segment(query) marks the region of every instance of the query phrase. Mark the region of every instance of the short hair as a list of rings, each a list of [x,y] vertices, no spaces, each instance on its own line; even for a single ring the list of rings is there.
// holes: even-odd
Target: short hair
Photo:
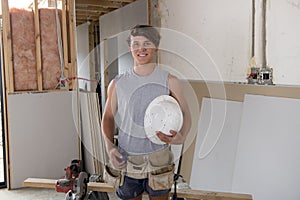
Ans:
[[[131,40],[131,36],[143,36],[150,40],[156,47],[158,47],[160,42],[161,37],[158,30],[152,26],[150,25],[137,25],[130,29],[130,34],[127,40],[129,46],[130,46]]]

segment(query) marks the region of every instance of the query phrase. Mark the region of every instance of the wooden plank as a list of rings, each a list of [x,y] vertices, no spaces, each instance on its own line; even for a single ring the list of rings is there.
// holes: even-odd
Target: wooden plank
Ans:
[[[94,116],[93,103],[91,97],[91,93],[87,93],[88,104],[89,118],[90,126],[90,130],[92,146],[92,151],[91,153],[93,157],[94,170],[96,174],[100,173],[97,171],[98,166],[96,165],[98,164],[96,159],[96,148],[97,144],[95,140],[95,132],[94,121],[93,123]]]
[[[118,2],[127,3],[131,3],[135,1],[136,0],[109,0],[107,1]]]
[[[48,188],[52,189],[51,188],[55,189],[56,181],[58,180],[50,179],[33,178],[29,178],[27,179],[23,182],[23,186],[25,187],[42,188]]]
[[[252,196],[248,194],[227,193],[223,192],[215,192],[198,190],[186,189],[178,189],[177,192],[177,197],[182,198],[194,199],[209,200],[252,200]],[[173,195],[174,191],[173,192],[172,190],[171,195]]]
[[[76,0],[76,5],[82,6],[87,5],[103,7],[115,8],[119,8],[122,7],[121,3],[115,3],[110,1],[104,0],[98,1],[100,0]]]
[[[10,18],[8,0],[1,0],[2,8],[2,13],[3,33],[3,41],[4,61],[5,75],[6,89],[7,93],[13,93],[14,91],[14,85],[13,66],[12,50],[11,31]]]
[[[114,187],[105,183],[89,182],[88,185],[88,190],[93,191],[104,192],[108,192],[112,193],[116,191]]]
[[[68,42],[68,36],[67,29],[68,31],[67,24],[67,14],[66,7],[67,5],[66,0],[62,0],[62,36],[63,48],[64,64],[65,68],[64,69],[64,76],[67,77],[68,77],[68,65],[69,61]]]
[[[204,191],[200,190],[184,189],[178,189],[177,192],[177,197],[180,198],[200,199],[201,200],[252,200],[252,195],[246,194],[231,193],[219,192]],[[46,179],[27,178],[24,182],[22,186],[27,187],[48,188],[55,188],[56,180]],[[115,188],[112,186],[105,183],[88,182],[88,191],[109,192],[111,193],[115,192]],[[172,190],[170,194],[171,197],[174,193],[174,191]]]
[[[75,30],[76,26],[75,17],[75,1],[71,0],[67,0],[68,2],[68,7],[69,21],[69,25],[70,49],[70,60],[69,77],[77,77],[77,70],[76,55],[76,51]],[[76,88],[75,87],[75,83],[74,85],[73,82],[70,82],[69,88],[72,89]]]
[[[107,8],[96,6],[82,6],[76,5],[76,12],[80,11],[83,12],[106,12],[104,13],[110,12],[116,9],[108,8]]]
[[[42,91],[43,90],[42,73],[42,69],[41,52],[41,38],[39,21],[39,17],[38,4],[37,0],[34,0],[34,18],[35,36],[36,54],[37,75],[37,79],[38,91]]]
[[[101,139],[101,120],[99,102],[98,95],[97,93],[93,93],[94,110],[93,111],[95,117],[94,118],[95,127],[96,127],[95,131],[96,145],[97,143],[96,150],[96,154],[97,162],[98,170],[97,168],[98,174],[103,175],[104,165],[104,158],[105,152],[103,150],[103,143]]]

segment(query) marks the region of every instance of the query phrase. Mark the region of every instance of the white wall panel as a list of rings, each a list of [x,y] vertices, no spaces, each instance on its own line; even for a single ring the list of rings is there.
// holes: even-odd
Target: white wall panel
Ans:
[[[52,92],[50,93],[36,93],[14,94],[8,95],[8,116],[10,133],[9,138],[10,183],[11,189],[22,187],[23,181],[27,178],[44,178],[57,179],[63,177],[65,174],[64,170],[66,166],[70,165],[72,159],[79,159],[78,136],[75,121],[77,119],[73,112],[72,105],[73,92]]]
[[[238,141],[240,119],[242,112],[242,103],[240,102],[228,101],[215,99],[203,98],[201,112],[199,122],[199,129],[196,141],[190,184],[192,189],[196,189],[214,191],[221,191],[230,192],[232,187],[235,159]]]
[[[254,95],[245,95],[243,111],[240,128],[238,148],[237,152],[233,185],[232,190],[236,192],[251,193],[255,200],[280,200],[284,199],[293,200],[300,200],[300,170],[299,149],[300,143],[300,136],[299,132],[300,128],[299,118],[300,108],[300,99],[295,99],[283,98]]]

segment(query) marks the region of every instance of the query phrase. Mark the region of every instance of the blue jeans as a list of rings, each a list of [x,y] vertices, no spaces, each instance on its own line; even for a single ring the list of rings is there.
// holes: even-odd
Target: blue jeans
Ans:
[[[116,191],[119,198],[124,199],[122,200],[132,199],[140,195],[144,192],[147,192],[149,195],[150,196],[154,197],[163,196],[167,194],[171,191],[171,189],[163,190],[153,190],[149,187],[148,182],[148,178],[142,179],[137,179],[125,176],[124,178],[124,182],[122,186],[118,187]]]

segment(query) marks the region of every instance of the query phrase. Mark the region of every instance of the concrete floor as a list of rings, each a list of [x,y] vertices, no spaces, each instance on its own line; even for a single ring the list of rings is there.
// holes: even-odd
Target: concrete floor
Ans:
[[[0,199],[3,200],[65,200],[65,194],[63,193],[57,193],[54,189],[50,189],[30,188],[22,188],[20,189],[9,190],[5,189],[0,189]],[[119,198],[117,197],[115,193],[109,193],[109,199],[112,200],[118,200]]]

